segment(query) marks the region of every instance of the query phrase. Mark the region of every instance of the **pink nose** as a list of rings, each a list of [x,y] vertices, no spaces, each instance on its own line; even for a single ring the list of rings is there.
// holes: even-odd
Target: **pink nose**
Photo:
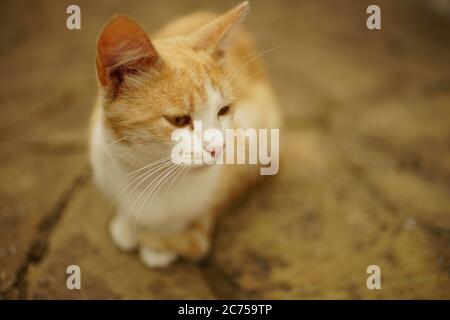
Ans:
[[[205,149],[211,156],[213,158],[217,157],[222,151],[222,147],[218,147],[216,146],[212,147],[204,146]]]

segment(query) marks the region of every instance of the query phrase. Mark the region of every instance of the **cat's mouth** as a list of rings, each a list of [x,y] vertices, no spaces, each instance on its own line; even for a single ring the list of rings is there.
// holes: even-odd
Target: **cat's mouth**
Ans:
[[[200,156],[202,155],[196,154],[185,154],[180,157],[178,157],[172,158],[172,160],[175,164],[184,166],[191,169],[201,169],[209,167],[215,164],[216,164],[217,158],[213,157],[212,158],[210,157],[205,159]]]
[[[184,164],[182,165],[190,169],[199,170],[203,170],[215,164],[213,163],[203,163],[199,164]]]

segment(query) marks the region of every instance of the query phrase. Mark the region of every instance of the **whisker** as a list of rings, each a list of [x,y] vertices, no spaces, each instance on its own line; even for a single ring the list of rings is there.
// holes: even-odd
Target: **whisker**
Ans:
[[[265,70],[261,70],[263,71],[260,71],[252,75],[241,81],[237,84],[231,87],[231,90],[234,90],[235,89],[246,82],[255,77],[263,74],[267,71]]]
[[[112,142],[105,147],[106,149],[111,147],[112,145],[116,144],[116,143],[121,141],[127,138],[125,137],[121,137],[123,138],[120,138]]]
[[[124,192],[134,183],[139,179],[145,176],[141,182],[148,178],[148,174],[150,170],[150,169],[147,171],[143,173],[137,177],[126,186],[116,195],[114,199],[111,203],[108,209],[105,222],[106,224],[114,211],[112,210],[114,206],[121,196],[123,192]],[[126,199],[138,186],[134,186],[136,187],[130,192],[129,192],[125,198]],[[157,171],[158,169],[159,168],[155,168],[153,172]],[[127,217],[128,219],[128,215],[127,213]]]
[[[148,174],[151,170],[152,169],[150,169],[145,172],[141,174],[138,176],[124,187],[116,196],[112,202],[110,206],[110,211],[112,208],[119,199],[123,192],[125,192],[131,185],[144,176]],[[131,192],[132,193],[147,177],[145,177],[143,181],[140,182],[135,186]],[[152,168],[155,170],[159,168],[160,168],[160,166],[164,165],[164,163],[159,165],[155,168]]]
[[[250,63],[256,59],[274,50],[279,47],[279,46],[268,49],[262,52],[258,52],[255,54],[249,57],[248,55],[239,61],[240,62],[245,59],[248,58],[250,58],[246,60],[241,64],[240,64],[230,71],[228,76],[227,76],[226,80],[232,80],[234,76],[238,74],[240,70],[241,70]]]
[[[159,182],[147,196],[147,198],[143,201],[145,202],[151,194],[152,192],[153,194],[151,199],[151,202],[153,199],[158,193],[164,185],[166,183],[169,181],[170,177],[174,175],[175,173],[179,168],[177,165],[176,167],[169,171]],[[154,194],[153,192],[157,187],[158,188]],[[159,184],[159,188],[158,186]]]
[[[237,76],[242,69],[250,63],[266,54],[267,54],[280,47],[281,46],[277,46],[272,48],[271,48],[255,55],[251,58],[241,65],[235,68],[230,74],[225,80],[226,82],[227,87],[236,75]]]
[[[172,176],[175,178],[173,178],[165,192],[164,197],[165,200],[167,195],[167,194],[172,186],[174,182],[178,177],[185,169],[185,167],[183,166],[179,166],[180,170],[175,171],[178,172]]]
[[[187,176],[191,169],[191,167],[187,167],[187,169],[184,174],[181,181],[180,180],[180,184],[182,187],[185,181],[186,176]]]
[[[142,210],[145,204],[152,193],[154,193],[151,199],[151,201],[152,201],[154,197],[159,191],[161,187],[159,187],[155,194],[154,192],[155,190],[158,186],[162,186],[167,179],[166,178],[170,177],[170,176],[177,168],[177,166],[173,165],[168,168],[163,172],[156,178],[154,179],[152,183],[147,186],[141,194],[142,195],[146,194],[145,195],[143,200],[135,216],[135,227],[137,227],[137,224],[140,213]],[[165,175],[161,178],[158,177],[165,173]],[[152,189],[148,190],[150,186],[151,188]],[[134,208],[134,204],[132,208],[133,210]]]
[[[133,211],[135,206],[139,200],[146,191],[153,183],[155,181],[165,172],[169,169],[171,168],[172,164],[170,161],[169,163],[165,163],[161,165],[158,169],[154,170],[142,180],[139,184],[140,185],[141,184],[151,176],[158,171],[163,170],[157,177],[153,180],[140,192],[138,196],[133,203],[130,210],[128,210],[127,217],[128,218]],[[131,193],[132,193],[136,190],[137,186],[136,186]]]
[[[113,214],[113,209],[115,205],[122,195],[131,185],[144,176],[150,171],[150,169],[136,177],[135,179],[130,182],[117,193],[114,198],[111,202],[107,211],[107,213],[105,219],[105,225],[107,224],[110,219],[112,214]]]
[[[139,186],[146,180],[155,173],[161,170],[170,166],[170,162],[166,161],[166,162],[161,163],[152,169],[149,169],[144,173],[139,176],[145,175],[145,176],[140,182],[136,184],[132,190],[131,189],[130,194],[134,193]]]
[[[133,171],[127,174],[127,176],[132,175],[147,168],[152,167],[154,165],[162,162],[169,159],[170,157],[171,156],[166,156],[168,157],[161,158],[151,163]]]

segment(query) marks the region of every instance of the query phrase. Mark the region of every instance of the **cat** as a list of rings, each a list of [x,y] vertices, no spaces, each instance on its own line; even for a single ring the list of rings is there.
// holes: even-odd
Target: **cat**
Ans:
[[[199,12],[180,18],[165,27],[151,39],[138,23],[125,15],[114,16],[105,26],[98,39],[96,63],[99,91],[91,121],[90,160],[96,185],[115,205],[117,211],[109,226],[110,235],[117,246],[124,251],[137,250],[142,263],[151,268],[166,267],[180,257],[198,260],[205,256],[211,248],[211,237],[219,211],[260,176],[254,166],[206,164],[194,165],[174,165],[170,159],[172,146],[171,135],[174,130],[181,128],[194,132],[194,121],[202,121],[203,127],[223,130],[229,128],[280,128],[281,120],[278,103],[271,85],[266,75],[252,38],[240,25],[251,9],[248,2],[244,2],[222,15],[206,12]],[[223,153],[224,145],[200,145],[214,159]]]

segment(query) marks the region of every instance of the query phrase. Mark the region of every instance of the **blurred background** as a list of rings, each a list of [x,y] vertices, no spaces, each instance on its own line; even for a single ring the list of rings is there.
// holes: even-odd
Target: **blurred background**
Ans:
[[[200,9],[226,11],[239,1],[174,0],[156,1],[49,1],[1,1],[0,73],[0,298],[17,299],[89,298],[94,299],[233,298],[294,299],[450,298],[450,6],[448,1],[348,1],[316,0],[252,1],[252,11],[245,24],[256,39],[260,51],[275,48],[263,57],[283,107],[285,126],[281,134],[282,160],[279,174],[226,211],[218,227],[214,247],[210,256],[200,264],[180,262],[162,271],[147,270],[135,255],[118,252],[108,237],[105,224],[108,206],[92,184],[87,157],[87,127],[97,88],[94,60],[96,38],[108,18],[121,11],[137,18],[151,34],[170,19]],[[66,267],[73,264],[81,266],[82,290],[66,289]],[[81,7],[81,30],[67,30],[66,9],[72,3]],[[368,30],[366,9],[372,3],[381,7],[381,30]],[[381,290],[368,290],[366,269],[370,264],[381,267]]]

